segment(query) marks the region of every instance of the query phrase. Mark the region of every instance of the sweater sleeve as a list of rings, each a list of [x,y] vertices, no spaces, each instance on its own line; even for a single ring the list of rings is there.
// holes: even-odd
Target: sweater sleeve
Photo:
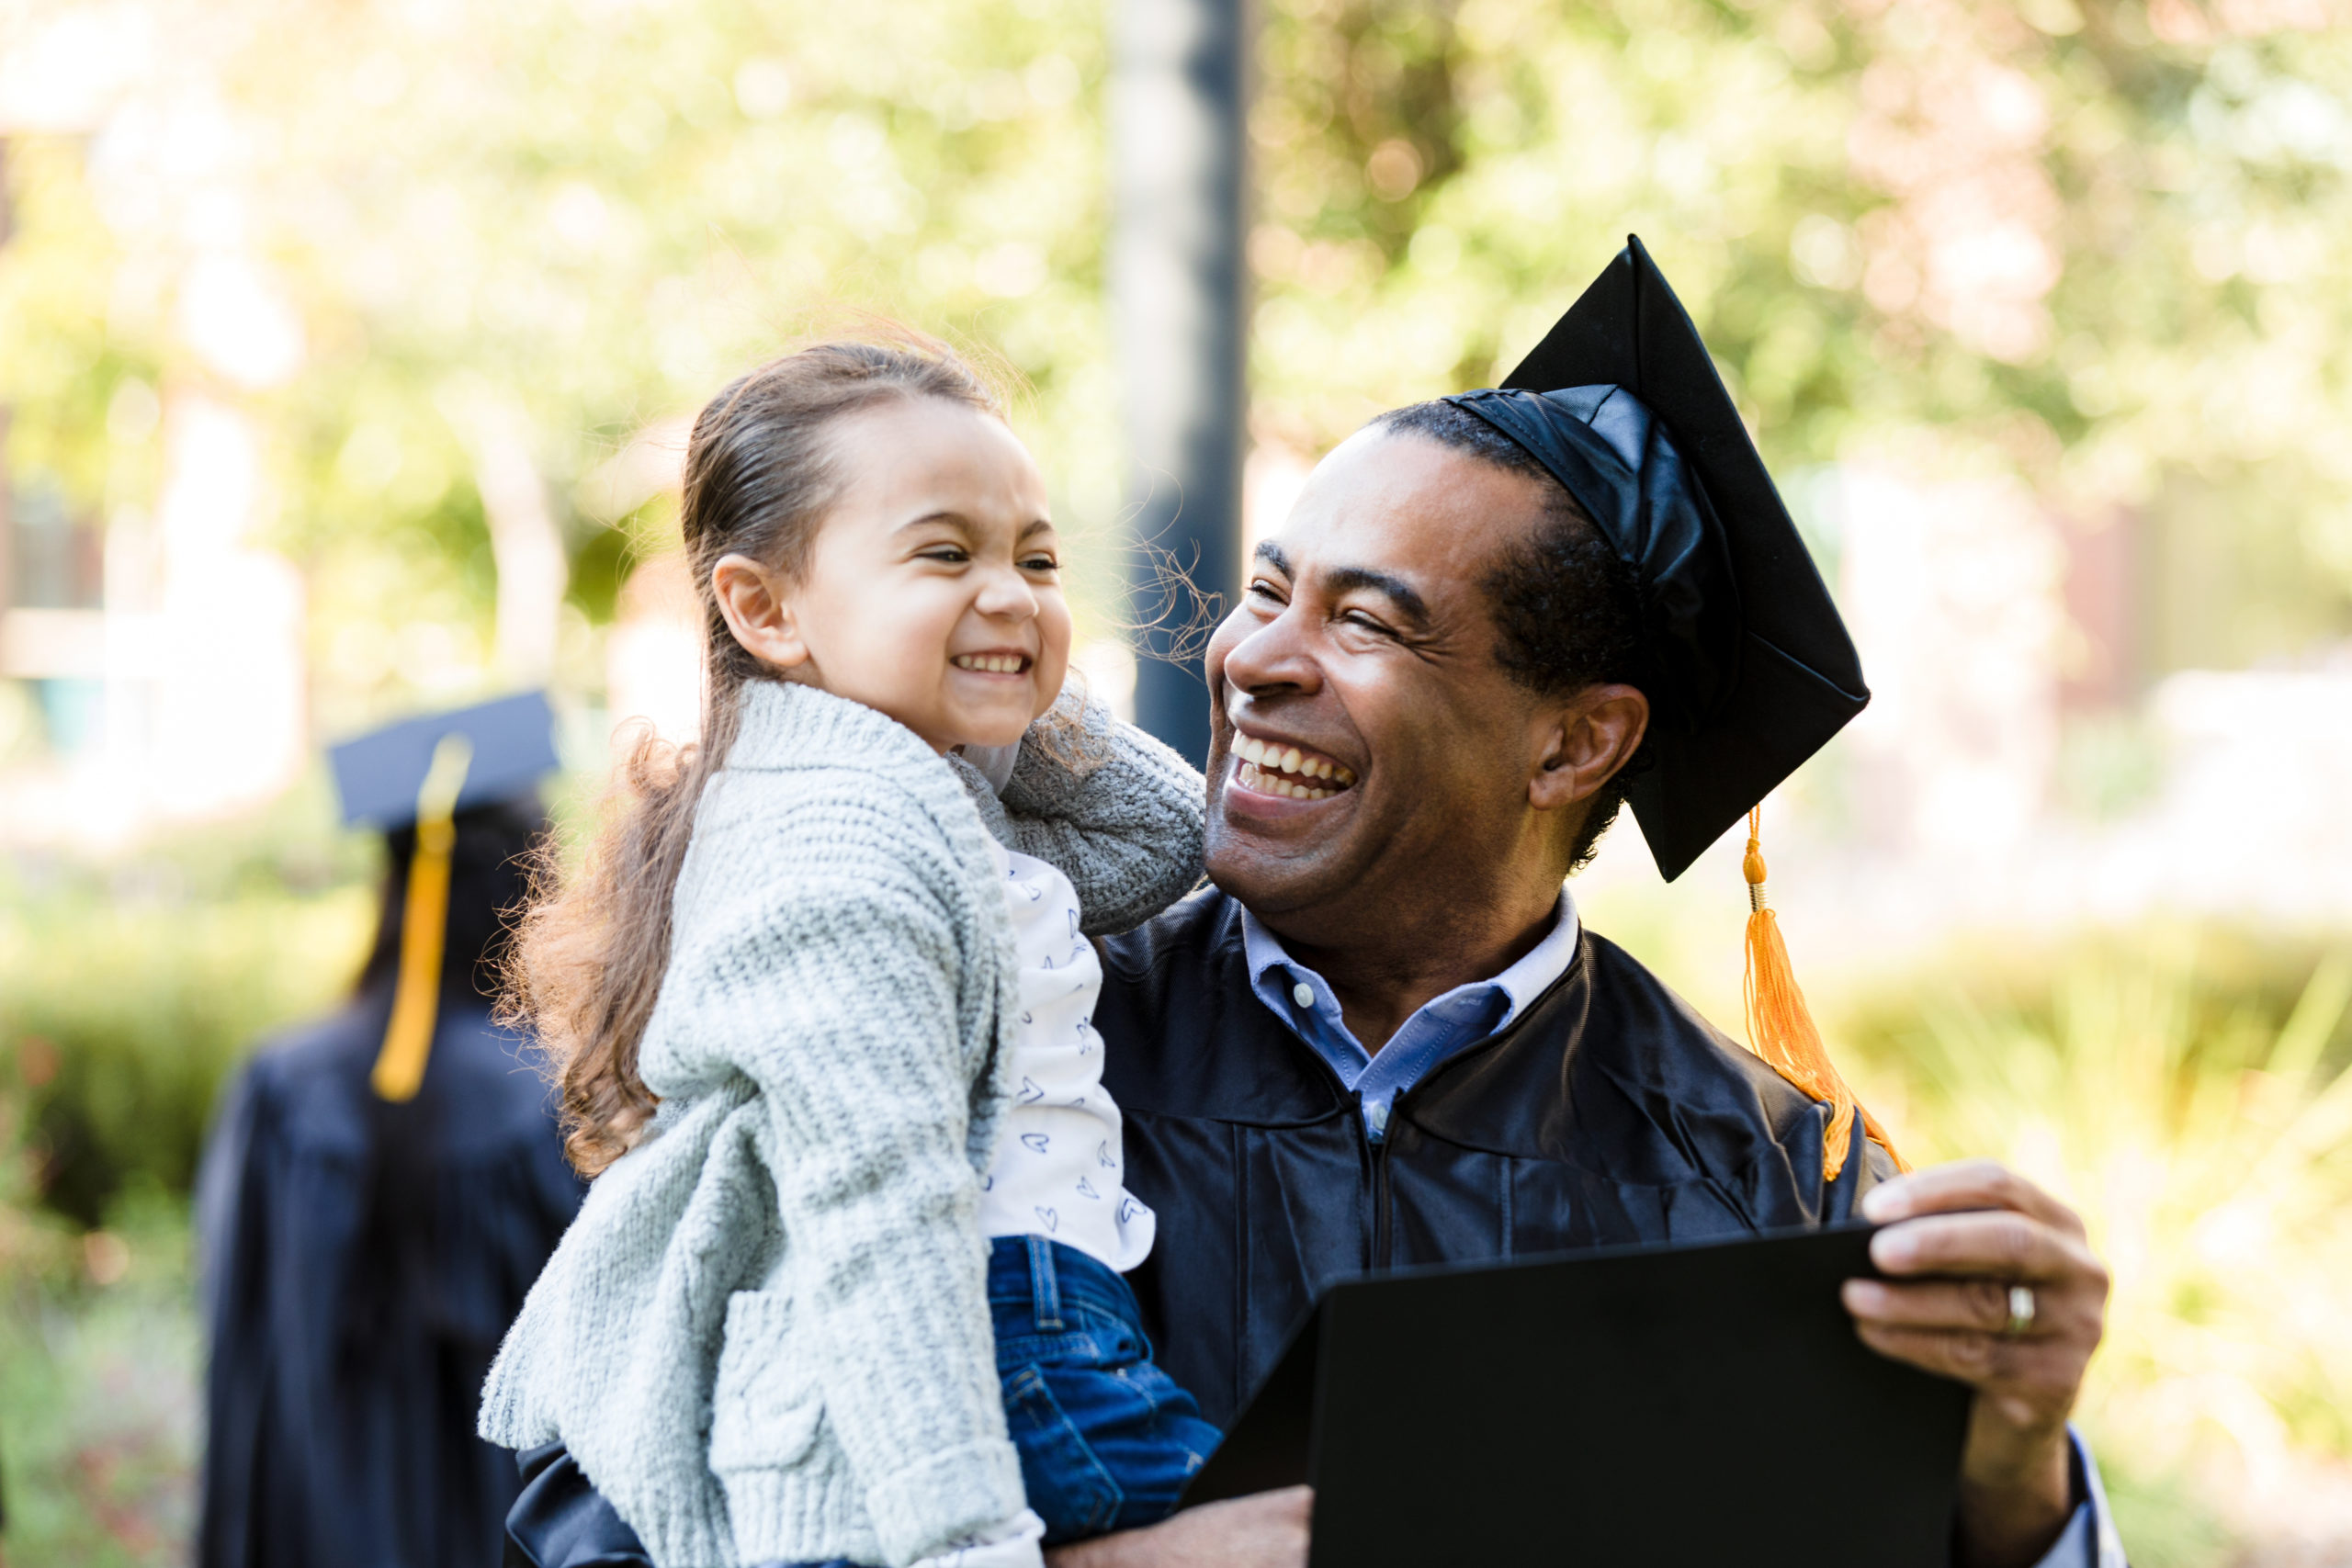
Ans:
[[[1069,703],[1031,729],[1001,795],[1012,850],[1053,863],[1069,876],[1080,900],[1083,932],[1089,935],[1114,933],[1137,926],[1191,891],[1200,881],[1205,789],[1202,776],[1171,750],[1133,726],[1117,721],[1100,702],[1087,702],[1070,733]]]
[[[1001,1409],[976,1208],[978,1178],[967,1157],[968,1073],[959,1070],[956,975],[967,964],[994,958],[958,951],[943,843],[934,879],[924,876],[925,845],[899,846],[901,853],[845,856],[834,846],[797,845],[788,840],[757,845],[757,856],[797,870],[783,886],[767,878],[706,907],[684,969],[699,977],[697,1051],[752,1077],[765,1105],[769,1165],[786,1242],[790,1301],[729,1314],[729,1329],[775,1342],[775,1354],[731,1339],[721,1353],[722,1395],[773,1412],[814,1380],[890,1563],[906,1564],[1023,1512],[1025,1494]],[[761,1499],[788,1495],[781,1475],[797,1453],[789,1440],[742,1446],[725,1477],[740,1556],[748,1562],[775,1558],[790,1521],[765,1517]],[[754,1474],[763,1453],[775,1461],[775,1476]]]

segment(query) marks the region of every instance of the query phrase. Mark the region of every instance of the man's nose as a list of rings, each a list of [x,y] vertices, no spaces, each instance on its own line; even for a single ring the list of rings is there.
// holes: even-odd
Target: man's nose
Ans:
[[[1255,625],[1226,652],[1221,677],[1226,683],[1257,697],[1284,693],[1306,693],[1320,689],[1321,671],[1311,649],[1301,612],[1293,605],[1272,619]]]

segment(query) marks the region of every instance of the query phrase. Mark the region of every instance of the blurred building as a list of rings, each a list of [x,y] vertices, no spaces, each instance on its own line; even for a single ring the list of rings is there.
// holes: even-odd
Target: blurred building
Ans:
[[[41,474],[11,476],[6,520],[7,592],[0,615],[0,673],[14,688],[0,703],[8,766],[0,773],[0,812],[11,839],[116,843],[160,819],[216,815],[261,805],[285,790],[305,763],[304,586],[290,562],[247,541],[263,504],[257,434],[248,415],[201,393],[173,395],[162,409],[166,471],[153,517],[127,509],[107,519],[73,514]]]

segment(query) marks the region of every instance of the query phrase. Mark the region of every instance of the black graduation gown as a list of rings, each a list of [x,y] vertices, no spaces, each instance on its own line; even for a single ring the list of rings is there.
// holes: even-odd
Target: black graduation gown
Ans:
[[[1621,948],[1585,931],[1567,971],[1502,1033],[1450,1057],[1394,1102],[1384,1143],[1369,1140],[1354,1094],[1250,990],[1238,905],[1214,889],[1104,944],[1107,977],[1094,1023],[1105,1040],[1105,1084],[1125,1113],[1125,1185],[1159,1215],[1151,1258],[1130,1276],[1160,1361],[1219,1427],[1229,1425],[1321,1288],[1336,1280],[1396,1266],[1549,1254],[1621,1243],[1675,1241],[1838,1221],[1893,1165],[1875,1145],[1850,1156],[1834,1186],[1822,1179],[1821,1145],[1828,1111],[1715,1030]]]
[[[512,1456],[473,1436],[481,1385],[500,1339],[585,1192],[564,1162],[546,1085],[469,990],[447,990],[421,1092],[405,1106],[379,1101],[367,1082],[389,1021],[390,983],[331,1018],[258,1055],[232,1085],[218,1118],[199,1182],[198,1221],[211,1350],[198,1568],[489,1568],[502,1560],[503,1519],[519,1487]]]
[[[1849,1217],[1860,1195],[1894,1170],[1876,1145],[1850,1156],[1836,1184],[1822,1180],[1821,1145],[1828,1111],[1713,1028],[1619,947],[1585,931],[1568,969],[1502,1033],[1450,1057],[1394,1102],[1384,1143],[1367,1138],[1355,1094],[1257,998],[1250,985],[1238,905],[1212,889],[1102,944],[1106,978],[1093,1022],[1106,1042],[1104,1081],[1124,1112],[1125,1184],[1158,1213],[1151,1257],[1129,1276],[1161,1365],[1197,1397],[1208,1420],[1228,1427],[1324,1285],[1390,1266],[1552,1254],[1619,1243],[1679,1240],[1817,1224]],[[542,1568],[595,1568],[646,1561],[632,1534],[556,1444],[526,1455],[536,1485],[513,1523]]]

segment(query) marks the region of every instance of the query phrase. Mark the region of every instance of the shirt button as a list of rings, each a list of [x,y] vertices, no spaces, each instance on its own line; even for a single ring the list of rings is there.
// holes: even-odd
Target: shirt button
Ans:
[[[1315,1002],[1315,994],[1311,987],[1303,980],[1295,984],[1292,989],[1291,996],[1295,1006],[1302,1009],[1311,1008]]]
[[[1374,1139],[1384,1137],[1390,1115],[1391,1105],[1385,1101],[1374,1101],[1365,1106],[1365,1114],[1370,1132]]]

